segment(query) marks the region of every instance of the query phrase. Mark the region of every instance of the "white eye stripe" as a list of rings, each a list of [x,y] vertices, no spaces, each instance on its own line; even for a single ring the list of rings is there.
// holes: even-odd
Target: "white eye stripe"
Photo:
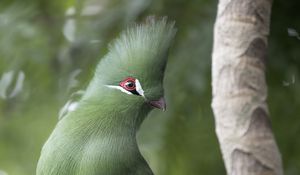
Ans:
[[[144,90],[143,90],[141,85],[138,79],[135,80],[136,90],[141,96],[145,97],[144,94]]]
[[[119,86],[111,85],[105,85],[105,86],[113,89],[117,89],[127,94],[132,95],[134,95],[132,93],[126,90]]]
[[[144,94],[144,90],[143,90],[141,85],[138,79],[135,79],[136,92],[143,97],[145,97]],[[114,89],[117,89],[127,94],[132,95],[134,94],[132,93],[131,92],[124,89],[123,87],[114,85],[105,85],[106,87]]]

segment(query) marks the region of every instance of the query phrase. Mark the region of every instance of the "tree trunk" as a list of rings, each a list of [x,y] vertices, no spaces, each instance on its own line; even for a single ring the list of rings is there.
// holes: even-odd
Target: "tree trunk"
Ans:
[[[267,88],[265,78],[265,65],[267,53],[267,37],[269,33],[270,13],[272,4],[271,0],[219,0],[218,11],[214,31],[214,45],[212,59],[212,73],[213,97],[212,106],[215,117],[216,127],[216,132],[220,143],[227,174],[232,175],[282,175],[283,173],[280,153],[274,139],[270,125],[268,107],[266,103],[267,93]]]

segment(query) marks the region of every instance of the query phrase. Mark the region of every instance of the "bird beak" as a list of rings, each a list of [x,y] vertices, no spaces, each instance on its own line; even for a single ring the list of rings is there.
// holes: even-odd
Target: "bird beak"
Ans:
[[[166,103],[164,98],[162,96],[159,100],[149,101],[148,104],[149,104],[153,107],[160,109],[164,111],[166,110]]]

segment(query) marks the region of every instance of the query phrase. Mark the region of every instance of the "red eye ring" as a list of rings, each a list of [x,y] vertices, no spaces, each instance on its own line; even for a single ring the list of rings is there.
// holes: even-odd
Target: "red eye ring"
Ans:
[[[136,90],[135,79],[136,78],[129,77],[125,79],[121,82],[119,84],[121,87],[128,91],[134,91]]]

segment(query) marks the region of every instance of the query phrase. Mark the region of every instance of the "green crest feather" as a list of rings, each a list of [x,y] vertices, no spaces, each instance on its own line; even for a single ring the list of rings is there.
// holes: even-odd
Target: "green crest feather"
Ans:
[[[140,24],[135,24],[123,32],[121,33],[120,37],[113,41],[109,46],[109,51],[107,55],[103,58],[98,66],[96,74],[99,78],[103,80],[107,83],[112,83],[107,81],[115,79],[114,75],[116,75],[118,79],[120,75],[126,75],[131,74],[139,77],[143,76],[144,72],[157,74],[159,72],[163,73],[167,59],[167,52],[171,42],[176,32],[174,28],[174,22],[167,23],[167,18],[162,18],[156,21],[154,17],[148,17],[144,23]],[[111,73],[110,76],[106,76],[108,72]]]

